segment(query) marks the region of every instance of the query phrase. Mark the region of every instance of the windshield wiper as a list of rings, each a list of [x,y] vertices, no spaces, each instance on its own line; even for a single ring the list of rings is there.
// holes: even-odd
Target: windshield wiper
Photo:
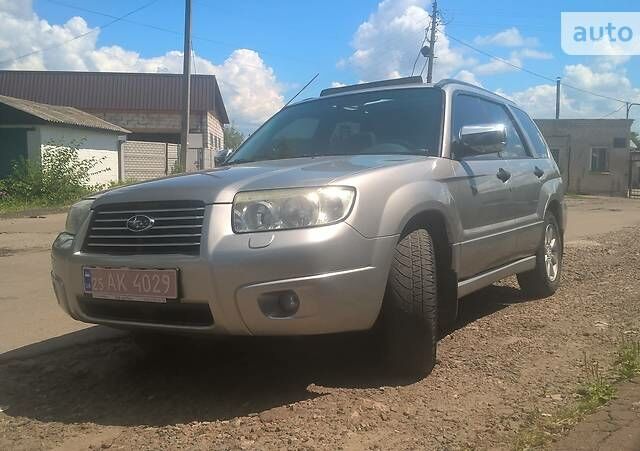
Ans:
[[[251,163],[256,161],[257,160],[249,159],[236,159],[232,161],[226,161],[222,164],[225,166],[238,164]]]

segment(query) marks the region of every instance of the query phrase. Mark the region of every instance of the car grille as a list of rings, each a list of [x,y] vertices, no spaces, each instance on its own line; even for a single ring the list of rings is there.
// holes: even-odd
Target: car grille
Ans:
[[[93,215],[83,250],[89,252],[107,254],[176,254],[199,255],[200,249],[205,207],[202,201],[164,201],[158,202],[124,203],[103,205],[96,208]],[[152,226],[145,230],[139,231],[133,231],[128,226],[129,219],[140,215],[145,216],[153,220]]]

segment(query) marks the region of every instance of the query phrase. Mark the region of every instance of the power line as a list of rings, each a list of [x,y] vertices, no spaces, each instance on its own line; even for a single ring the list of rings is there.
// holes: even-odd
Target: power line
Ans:
[[[0,61],[0,66],[4,66],[36,54],[42,53],[57,48],[59,48],[69,43],[108,27],[118,22],[123,20],[127,17],[132,15],[158,2],[160,0],[153,0],[121,16],[117,16],[111,21],[101,26],[95,28],[84,33],[82,33],[62,42],[51,46],[38,49],[32,51],[4,61]]]
[[[450,39],[481,54],[521,71],[545,80],[556,83],[556,79],[525,68],[500,57],[496,56],[474,46],[443,31],[441,32]],[[624,104],[626,101],[621,99],[602,94],[597,93],[562,82],[562,86],[581,92],[605,99],[620,102]]]
[[[422,43],[421,43],[419,48],[414,62],[412,67],[411,76],[414,74],[418,60],[422,53],[422,49],[424,45],[428,38],[428,33],[429,27],[425,28],[425,34]]]
[[[172,29],[156,25],[134,20],[126,19],[121,19],[121,21],[134,25],[147,28],[181,37],[184,36],[182,32]],[[79,6],[56,0],[44,0],[50,3],[85,12],[92,14],[109,18],[116,18],[118,17],[108,13]],[[194,34],[192,35],[192,39],[210,43],[235,49],[242,46],[225,41],[218,40]],[[268,50],[259,50],[260,53],[267,55],[272,55],[300,62],[311,63],[311,61],[304,58],[294,57],[293,56],[277,52],[273,52]],[[260,69],[260,67],[243,63],[244,66]]]
[[[624,103],[620,105],[620,107],[601,117],[601,119],[603,119],[608,117],[616,113],[626,106],[626,103]]]

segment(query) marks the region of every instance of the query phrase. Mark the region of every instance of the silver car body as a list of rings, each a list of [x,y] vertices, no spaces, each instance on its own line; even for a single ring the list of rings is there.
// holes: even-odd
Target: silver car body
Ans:
[[[144,328],[179,332],[247,335],[305,335],[370,329],[379,315],[395,246],[409,221],[429,217],[443,225],[442,245],[447,249],[446,266],[456,277],[458,298],[507,276],[534,268],[546,210],[553,209],[564,231],[563,182],[552,158],[457,161],[450,156],[452,101],[461,92],[495,101],[511,109],[514,105],[506,99],[467,84],[449,81],[436,86],[445,93],[442,141],[439,157],[408,155],[366,155],[299,158],[255,162],[165,178],[108,191],[96,197],[91,212],[75,236],[61,234],[52,249],[52,279],[59,304],[70,316],[81,321],[128,328]],[[180,200],[186,199],[204,201],[204,215],[199,255],[162,254],[154,255],[108,255],[82,250],[95,210],[108,204]],[[86,310],[82,271],[85,266],[144,268],[179,268],[180,305],[207,308],[213,320],[207,324],[121,319]],[[355,203],[348,217],[340,223],[312,228],[238,234],[231,229],[232,203],[237,192],[288,187],[312,187],[336,185],[356,187]],[[262,293],[293,290],[300,297],[300,307],[294,315],[282,318],[265,315],[256,301]],[[513,174],[506,183],[495,177],[501,167]],[[406,85],[400,89],[434,88],[428,85]],[[531,138],[523,133],[527,147],[532,147]],[[534,166],[545,174],[540,177],[533,174]]]

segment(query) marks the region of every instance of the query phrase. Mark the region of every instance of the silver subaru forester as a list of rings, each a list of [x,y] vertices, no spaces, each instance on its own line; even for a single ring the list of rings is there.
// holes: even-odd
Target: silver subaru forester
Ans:
[[[383,340],[372,340],[399,373],[415,376],[427,375],[434,366],[437,340],[456,324],[459,298],[515,273],[522,289],[528,296],[545,297],[554,293],[560,281],[565,223],[564,186],[557,167],[540,132],[527,114],[510,101],[486,90],[451,79],[429,86],[416,77],[322,90],[320,97],[291,104],[272,117],[218,168],[154,180],[108,191],[76,203],[70,210],[64,232],[54,241],[52,252],[52,279],[58,302],[76,320],[122,328],[168,332],[243,335],[309,335],[375,329]]]

